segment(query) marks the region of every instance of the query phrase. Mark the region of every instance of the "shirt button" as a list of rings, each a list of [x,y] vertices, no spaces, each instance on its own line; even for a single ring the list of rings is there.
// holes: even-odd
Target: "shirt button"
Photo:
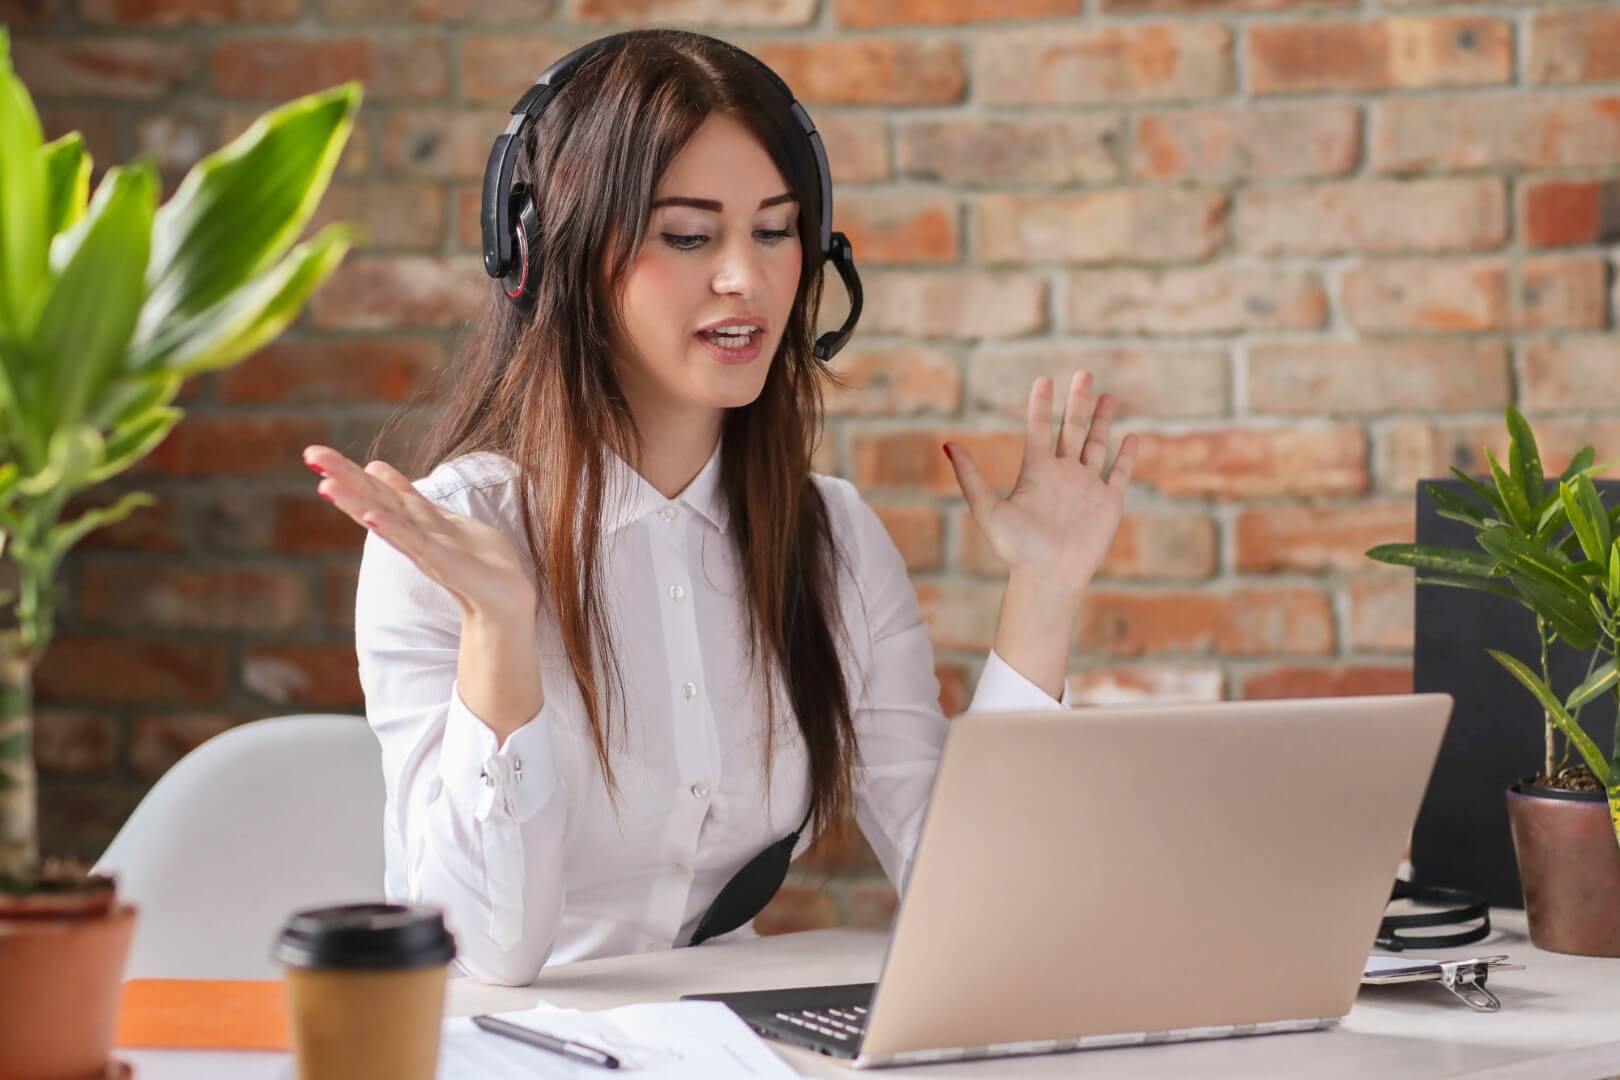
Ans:
[[[659,517],[666,522],[672,521],[675,516],[675,509],[667,506],[660,509],[658,512]]]
[[[685,699],[689,701],[694,699],[697,695],[698,689],[694,683],[687,682],[682,685],[681,691]]]
[[[694,798],[701,800],[707,798],[710,793],[710,786],[705,782],[700,782],[695,783],[690,787],[690,791]]]
[[[670,586],[668,591],[670,596],[677,601],[682,599],[685,594],[684,588],[679,584],[675,584]]]

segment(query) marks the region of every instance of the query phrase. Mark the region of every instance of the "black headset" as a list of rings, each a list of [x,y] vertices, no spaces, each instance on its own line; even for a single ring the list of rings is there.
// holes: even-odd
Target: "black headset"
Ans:
[[[503,134],[495,139],[485,171],[482,192],[481,221],[484,267],[490,277],[499,279],[506,296],[525,311],[533,308],[540,269],[537,263],[540,226],[537,197],[529,184],[511,182],[526,130],[537,121],[557,91],[575,71],[610,43],[646,31],[628,31],[600,38],[576,49],[546,68],[511,109],[512,118]],[[855,268],[851,246],[845,233],[832,231],[832,185],[824,145],[810,117],[783,80],[758,58],[728,43],[707,38],[751,60],[781,92],[809,142],[817,164],[821,195],[819,233],[819,249],[823,264],[830,259],[850,295],[850,312],[839,329],[820,335],[814,346],[815,357],[826,362],[847,343],[859,318],[863,304],[861,284]]]

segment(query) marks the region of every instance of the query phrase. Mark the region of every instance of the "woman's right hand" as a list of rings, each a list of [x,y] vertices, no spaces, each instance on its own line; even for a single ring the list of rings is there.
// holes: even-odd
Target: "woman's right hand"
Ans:
[[[304,449],[304,463],[323,476],[316,491],[410,559],[423,573],[452,593],[466,615],[533,618],[536,592],[512,543],[499,530],[484,522],[445,510],[421,494],[404,475],[382,460],[373,460],[363,468],[332,447],[316,444]]]

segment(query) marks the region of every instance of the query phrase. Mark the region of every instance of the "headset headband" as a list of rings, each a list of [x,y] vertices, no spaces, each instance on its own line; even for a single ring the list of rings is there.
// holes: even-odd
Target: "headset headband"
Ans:
[[[594,40],[570,52],[546,68],[511,109],[512,118],[503,134],[495,139],[485,170],[482,193],[481,222],[484,267],[489,276],[500,280],[507,297],[524,310],[532,308],[536,293],[539,210],[530,186],[511,182],[524,134],[539,119],[558,90],[588,60],[614,42],[646,31],[627,31]],[[863,307],[862,291],[848,237],[832,230],[832,184],[824,145],[809,115],[780,77],[759,59],[733,45],[709,38],[749,59],[783,95],[793,115],[808,140],[816,162],[821,195],[818,246],[823,262],[832,261],[851,298],[850,310],[842,327],[819,336],[813,349],[817,358],[826,362],[848,342]]]

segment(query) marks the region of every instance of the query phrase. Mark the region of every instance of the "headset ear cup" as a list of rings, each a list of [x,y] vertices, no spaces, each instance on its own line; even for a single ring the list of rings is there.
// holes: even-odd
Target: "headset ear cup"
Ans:
[[[525,307],[532,305],[537,288],[539,268],[537,262],[540,228],[539,214],[529,186],[521,183],[514,186],[508,197],[509,218],[514,224],[514,263],[500,281],[509,298]]]

